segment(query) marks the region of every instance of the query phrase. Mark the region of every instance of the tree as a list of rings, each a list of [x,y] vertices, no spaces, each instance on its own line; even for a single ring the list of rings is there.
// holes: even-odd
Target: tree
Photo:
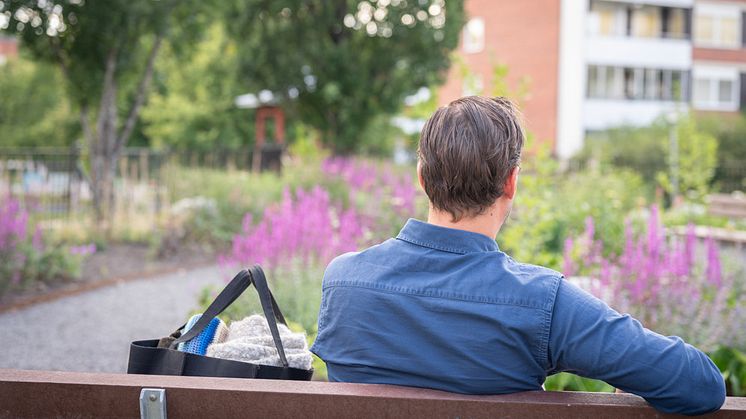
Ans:
[[[88,147],[95,214],[100,226],[108,229],[114,202],[113,181],[117,162],[135,127],[141,107],[145,101],[153,72],[155,59],[165,38],[177,36],[187,46],[202,24],[198,8],[210,8],[205,1],[189,0],[134,1],[122,0],[93,1],[78,0],[0,0],[0,29],[18,33],[23,45],[36,59],[53,63],[59,67],[67,83],[69,97],[79,111],[80,126]]]
[[[0,147],[37,146],[70,146],[78,132],[77,123],[66,96],[61,76],[56,68],[48,64],[34,62],[19,57],[10,60],[0,68],[0,118]]]
[[[141,114],[142,127],[150,145],[157,148],[166,147],[173,149],[205,151],[219,149],[236,149],[247,145],[253,126],[252,114],[244,109],[238,109],[234,103],[235,96],[242,91],[236,86],[236,66],[237,54],[235,42],[227,38],[224,27],[221,23],[213,23],[205,32],[204,38],[193,47],[187,57],[175,50],[171,42],[166,42],[156,64],[153,91]]]
[[[703,200],[709,191],[711,181],[714,177],[717,166],[718,146],[717,138],[700,128],[692,116],[687,115],[679,120],[675,126],[671,127],[674,131],[672,140],[675,141],[675,154],[670,149],[666,154],[666,159],[669,165],[669,170],[658,173],[657,180],[666,191],[675,199],[674,195],[680,192],[696,200]]]
[[[230,18],[226,20],[229,30],[241,49],[239,54],[241,74],[247,90],[271,90],[277,95],[285,108],[294,113],[305,123],[319,130],[325,143],[341,153],[355,150],[357,137],[376,116],[395,112],[401,108],[403,98],[423,87],[430,87],[442,82],[449,64],[450,53],[458,44],[459,33],[464,21],[463,0],[384,0],[372,1],[346,0],[287,0],[282,2],[262,0],[234,0],[228,10]]]

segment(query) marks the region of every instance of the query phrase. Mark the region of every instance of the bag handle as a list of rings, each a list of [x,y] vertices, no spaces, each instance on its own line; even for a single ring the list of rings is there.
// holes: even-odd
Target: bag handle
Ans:
[[[279,335],[276,320],[285,325],[286,321],[276,301],[269,288],[262,268],[257,264],[247,270],[240,271],[220,293],[211,304],[193,327],[189,331],[173,341],[170,346],[172,350],[179,343],[188,341],[200,334],[209,324],[213,318],[219,315],[231,304],[253,283],[257,290],[262,308],[268,323],[279,356],[283,366],[287,367],[288,365],[283,346]]]
[[[268,286],[266,278],[262,269],[259,265],[255,265],[249,269],[252,282],[257,290],[263,310],[279,356],[284,367],[288,367],[288,363],[275,319],[278,319],[282,324],[287,325],[285,320]]]

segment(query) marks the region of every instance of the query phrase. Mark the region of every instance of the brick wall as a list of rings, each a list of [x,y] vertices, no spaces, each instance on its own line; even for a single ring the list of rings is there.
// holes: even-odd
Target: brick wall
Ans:
[[[13,39],[7,38],[0,38],[0,56],[11,57],[15,57],[18,53],[18,48],[17,41]]]
[[[523,103],[522,108],[528,129],[536,135],[539,140],[555,142],[557,126],[557,112],[560,6],[560,0],[533,0],[529,2],[510,0],[467,0],[465,6],[468,17],[483,17],[485,24],[485,49],[479,53],[465,54],[460,44],[458,54],[471,71],[481,75],[485,86],[485,94],[489,94],[489,87],[492,82],[492,71],[495,63],[507,64],[510,70],[508,80],[510,87],[515,88],[519,79],[525,75],[530,79],[529,95]],[[439,103],[443,105],[463,95],[463,82],[459,74],[458,66],[454,65],[451,69],[446,84],[439,90]]]

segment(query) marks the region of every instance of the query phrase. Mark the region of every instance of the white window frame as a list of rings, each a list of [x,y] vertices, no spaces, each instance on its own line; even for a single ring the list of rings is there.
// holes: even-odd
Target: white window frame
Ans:
[[[613,9],[614,15],[615,25],[617,29],[617,33],[609,35],[600,33],[600,19],[598,14],[594,11],[589,11],[587,22],[587,31],[588,35],[596,37],[621,38],[626,37],[627,15],[627,8],[625,5],[613,2],[605,1],[601,1],[603,7]]]
[[[692,97],[692,103],[695,109],[701,110],[720,111],[728,111],[726,112],[738,111],[740,106],[740,76],[737,68],[724,67],[696,66],[693,70],[693,81],[692,86],[696,86],[697,80],[706,80],[709,84],[709,94],[707,98],[697,97],[695,88]],[[730,81],[732,84],[732,100],[729,102],[721,102],[719,99],[719,85],[720,81]]]
[[[484,18],[478,17],[474,17],[469,20],[463,29],[462,38],[463,40],[462,47],[464,54],[473,54],[483,52],[485,45],[485,33],[486,31]]]
[[[728,49],[742,49],[742,36],[743,31],[742,10],[738,5],[706,4],[696,4],[694,8],[694,13],[693,24],[697,25],[698,18],[702,16],[710,17],[713,21],[713,35],[715,39],[709,40],[702,40],[697,38],[697,27],[693,28],[692,36],[695,46],[707,48]],[[737,38],[735,44],[731,44],[721,41],[720,33],[722,30],[722,19],[731,19],[735,18],[737,26]]]

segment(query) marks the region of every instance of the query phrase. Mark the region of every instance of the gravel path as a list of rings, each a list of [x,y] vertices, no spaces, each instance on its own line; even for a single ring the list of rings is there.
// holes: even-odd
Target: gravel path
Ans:
[[[127,282],[11,312],[0,314],[0,368],[32,369],[101,372],[126,372],[130,341],[157,338],[169,334],[188,319],[188,314],[195,309],[199,294],[206,285],[225,285],[225,274],[216,266],[184,272],[180,272],[147,279]]]

